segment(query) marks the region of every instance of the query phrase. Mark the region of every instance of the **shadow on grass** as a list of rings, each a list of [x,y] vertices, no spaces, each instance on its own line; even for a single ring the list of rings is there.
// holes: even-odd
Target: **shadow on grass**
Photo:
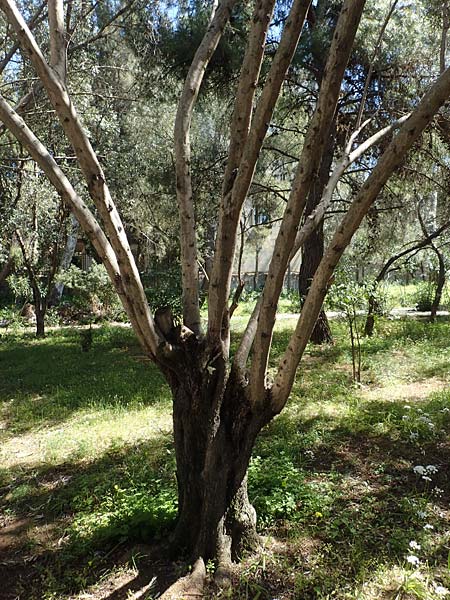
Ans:
[[[450,442],[449,395],[441,392],[424,401],[416,409],[406,410],[403,402],[368,402],[353,406],[351,413],[343,418],[316,416],[305,421],[294,413],[279,416],[262,434],[255,449],[249,477],[252,500],[267,531],[284,541],[284,548],[276,551],[279,555],[267,560],[264,573],[257,564],[254,574],[245,580],[245,590],[241,585],[241,598],[249,587],[262,598],[273,598],[285,592],[288,573],[292,575],[290,582],[292,597],[305,599],[337,597],[342,598],[372,576],[380,566],[406,565],[406,557],[413,552],[408,544],[413,540],[423,547],[419,558],[427,561],[428,567],[447,572],[448,547],[440,541],[432,542],[433,535],[446,535],[450,499]],[[430,474],[430,482],[413,471],[415,465],[434,465],[438,471]],[[417,434],[411,442],[410,432]]]
[[[334,419],[326,415],[304,420],[299,417],[281,415],[260,435],[250,473],[251,497],[264,524],[263,530],[285,539],[284,550],[278,551],[275,562],[258,567],[240,577],[233,598],[272,598],[286,591],[287,581],[300,599],[319,598],[350,585],[355,587],[379,561],[393,565],[404,560],[410,539],[422,543],[425,536],[423,515],[431,499],[438,506],[447,507],[450,491],[446,475],[450,466],[450,446],[443,437],[428,437],[418,447],[400,438],[404,411],[400,403],[385,405],[379,401],[355,408],[351,419]],[[174,522],[176,506],[172,437],[161,435],[148,442],[108,454],[89,464],[71,463],[55,468],[45,467],[23,471],[3,493],[3,507],[14,513],[16,518],[54,528],[52,545],[43,549],[31,536],[23,548],[15,549],[3,562],[4,578],[8,583],[0,593],[2,600],[14,598],[18,590],[30,600],[52,597],[63,598],[80,593],[95,584],[102,586],[102,599],[122,600],[156,580],[155,589],[164,590],[183,572],[165,556],[165,541]],[[412,471],[410,460],[438,465],[439,471],[432,482],[443,488],[442,496],[432,499],[431,487]],[[447,413],[440,412],[445,400],[434,399],[420,405],[432,420],[443,415],[438,427],[450,431]],[[116,578],[109,593],[104,592],[108,573]],[[384,433],[374,432],[374,422],[384,423]],[[437,517],[430,514],[434,527],[440,528]],[[312,551],[307,551],[303,539],[310,540]],[[431,559],[442,560],[442,553]],[[288,580],[293,573],[296,581]]]
[[[298,399],[263,431],[256,445],[249,475],[251,498],[258,510],[262,533],[272,533],[285,542],[270,559],[241,574],[233,598],[300,598],[304,600],[330,597],[345,598],[382,563],[388,565],[401,564],[409,550],[409,542],[414,539],[426,550],[429,533],[424,524],[432,525],[436,534],[446,526],[438,511],[447,511],[450,497],[450,460],[448,395],[439,393],[406,412],[404,402],[360,401],[347,397],[345,417],[323,413],[307,419],[302,413],[306,396]],[[157,588],[161,592],[182,573],[164,555],[165,541],[175,517],[175,490],[173,449],[170,436],[161,435],[144,444],[128,446],[88,464],[74,462],[55,468],[30,468],[13,477],[14,483],[3,490],[3,508],[22,522],[27,519],[54,529],[52,541],[43,547],[31,538],[2,558],[0,577],[7,582],[0,591],[1,600],[13,599],[20,593],[29,600],[55,597],[61,599],[80,593],[95,584],[103,585],[101,597],[108,600],[122,600],[157,579]],[[99,352],[91,355],[106,377],[110,368],[127,377],[128,370],[120,371],[123,348],[121,338],[99,341]],[[330,371],[331,362],[338,359],[341,351],[330,348],[328,358],[313,357],[314,368],[325,375],[321,393],[335,376]],[[412,464],[436,465],[438,471],[429,483],[413,472]],[[130,372],[139,391],[150,366],[137,364],[143,371]],[[426,555],[431,564],[446,560],[444,548]],[[76,342],[68,335],[67,363],[82,355],[69,348]],[[106,577],[117,575],[116,583],[107,591]],[[61,377],[55,374],[46,383],[53,386]],[[128,579],[122,584],[120,572],[129,570]],[[125,404],[131,402],[124,385]],[[439,496],[432,493],[437,486],[443,491]],[[345,372],[339,387],[345,389]],[[103,381],[103,391],[112,389]],[[29,380],[29,388],[38,383]],[[337,401],[333,390],[331,401]]]
[[[104,328],[93,331],[92,349],[88,352],[81,351],[79,330],[63,330],[51,333],[44,340],[37,340],[29,336],[21,336],[19,340],[6,336],[0,341],[0,379],[2,383],[0,394],[0,408],[3,403],[3,417],[7,422],[9,430],[15,433],[64,421],[75,411],[85,408],[127,407],[134,404],[144,406],[166,401],[170,395],[162,375],[142,356],[132,333],[124,329]],[[129,355],[134,353],[134,359]]]
[[[4,600],[17,597],[21,594],[31,600],[76,594],[103,579],[105,574],[122,563],[135,570],[140,560],[148,584],[156,575],[160,586],[169,585],[177,578],[176,567],[161,559],[165,548],[164,542],[174,523],[176,514],[176,488],[171,436],[161,435],[147,442],[123,447],[119,452],[109,453],[90,463],[76,462],[58,466],[23,469],[19,475],[11,474],[13,482],[0,490],[0,514],[6,515],[6,528],[0,531],[0,579],[4,584],[0,590],[0,598]],[[145,549],[133,554],[129,550],[136,544]],[[127,598],[126,592],[122,595],[116,591],[110,598]],[[143,583],[143,574],[136,576],[136,585]],[[132,588],[132,584],[127,582],[127,590]]]

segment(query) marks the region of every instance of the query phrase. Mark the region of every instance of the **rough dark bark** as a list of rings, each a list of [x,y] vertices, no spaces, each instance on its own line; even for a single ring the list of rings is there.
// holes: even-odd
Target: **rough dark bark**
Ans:
[[[371,293],[369,297],[368,304],[368,311],[365,324],[364,331],[364,335],[370,338],[373,334],[375,323],[375,315],[377,312],[378,304],[373,293]]]
[[[48,306],[48,300],[47,296],[42,294],[34,278],[30,283],[32,284],[33,296],[34,308],[36,320],[36,337],[39,338],[45,337],[45,317]]]
[[[323,256],[324,248],[323,222],[307,240],[303,249],[303,257],[299,274],[299,292],[301,304],[306,297],[315,272]],[[331,343],[333,340],[329,323],[323,308],[320,313],[311,336],[310,341],[317,344],[327,343]]]
[[[324,243],[323,220],[306,241],[302,250],[302,261],[300,269],[298,283],[300,299],[302,303],[306,297],[313,278],[317,268],[323,258],[324,248]],[[309,194],[307,203],[305,209],[305,218],[307,218],[315,209],[321,200],[326,185],[329,179],[329,174],[333,157],[334,149],[334,137],[330,135],[317,178]],[[329,323],[324,310],[321,311],[311,336],[311,341],[316,344],[329,343],[333,341],[332,335]]]
[[[433,245],[432,247],[438,258],[439,267],[436,284],[436,288],[431,308],[430,318],[430,322],[434,322],[438,311],[446,279],[446,271],[444,258],[442,253]]]
[[[302,261],[299,274],[298,285],[301,305],[306,297],[314,275],[319,264],[323,257],[324,248],[323,220],[306,241],[302,250]],[[333,122],[329,137],[324,146],[322,159],[316,179],[310,190],[304,212],[304,220],[315,210],[322,198],[325,187],[328,182],[335,146],[335,122]],[[315,344],[329,343],[333,342],[330,326],[324,310],[321,310],[310,339]],[[326,53],[321,45],[312,45],[312,53],[316,83],[320,88],[324,76],[326,61]]]
[[[256,513],[248,501],[246,475],[254,441],[259,431],[270,419],[272,415],[252,412],[246,386],[228,376],[229,370],[224,357],[215,357],[194,340],[185,345],[180,351],[177,373],[168,372],[168,379],[171,386],[174,400],[173,415],[179,506],[178,520],[173,539],[174,550],[178,552],[182,548],[190,557],[215,558],[222,567],[241,554],[244,548],[254,548],[258,542],[256,530]]]
[[[34,301],[35,306],[36,326],[36,337],[41,338],[45,336],[45,319],[46,307],[39,299],[38,301],[35,296],[35,303]]]

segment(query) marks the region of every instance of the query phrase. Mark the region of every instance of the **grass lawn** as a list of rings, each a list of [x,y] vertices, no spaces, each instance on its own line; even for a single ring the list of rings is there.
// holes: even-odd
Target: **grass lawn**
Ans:
[[[374,338],[363,342],[362,386],[352,384],[350,350],[344,324],[332,322],[336,343],[332,346],[308,348],[288,406],[260,435],[249,470],[249,490],[258,515],[263,547],[256,556],[248,556],[236,567],[234,591],[220,594],[221,598],[260,600],[328,599],[391,600],[450,598],[449,508],[450,490],[450,322],[428,323],[409,321],[382,321]],[[161,376],[142,355],[129,329],[105,326],[95,332],[91,351],[81,352],[79,331],[66,329],[53,332],[37,342],[31,335],[10,333],[0,336],[0,599],[5,600],[150,599],[185,570],[186,564],[169,562],[162,551],[176,515],[176,491],[169,391]],[[285,318],[278,324],[274,340],[273,365],[284,346],[294,323]],[[241,318],[236,318],[235,332],[241,329]]]

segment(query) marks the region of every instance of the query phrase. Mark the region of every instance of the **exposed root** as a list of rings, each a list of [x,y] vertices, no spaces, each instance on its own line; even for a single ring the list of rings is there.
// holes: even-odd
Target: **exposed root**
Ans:
[[[195,563],[192,572],[188,575],[179,579],[160,596],[160,600],[187,600],[193,598],[204,598],[203,592],[206,579],[206,570],[204,562],[202,558],[199,558]]]
[[[230,589],[232,584],[231,573],[231,563],[226,562],[220,563],[214,574],[214,582],[218,588],[221,588],[222,590],[226,590]]]

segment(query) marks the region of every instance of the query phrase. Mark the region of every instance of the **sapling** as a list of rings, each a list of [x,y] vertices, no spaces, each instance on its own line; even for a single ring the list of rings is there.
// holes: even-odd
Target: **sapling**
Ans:
[[[328,296],[328,305],[333,309],[343,313],[345,317],[350,337],[352,358],[352,374],[354,382],[361,383],[361,365],[362,361],[361,338],[363,336],[364,324],[367,313],[368,299],[375,293],[373,287],[373,282],[368,280],[360,282],[356,281],[351,275],[348,269],[342,269],[337,274],[335,281],[331,287]]]

